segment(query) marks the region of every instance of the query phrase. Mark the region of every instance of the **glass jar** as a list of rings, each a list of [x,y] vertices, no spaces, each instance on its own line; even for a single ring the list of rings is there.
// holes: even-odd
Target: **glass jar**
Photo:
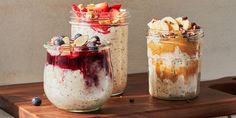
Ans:
[[[111,58],[113,69],[113,80],[114,78],[113,87],[113,95],[117,95],[122,94],[127,84],[127,72],[128,46],[128,19],[129,15],[127,11],[125,9],[121,9],[119,15],[113,16],[109,12],[105,12],[97,13],[91,15],[90,12],[81,12],[77,14],[72,11],[71,12],[71,18],[70,22],[71,26],[71,34],[72,38],[78,33],[83,34],[91,36],[90,37],[95,35],[100,37],[101,42],[102,44],[106,44],[107,42],[111,43]],[[102,17],[99,16],[104,16]]]
[[[184,35],[178,31],[155,31],[149,28],[149,34],[147,37],[147,50],[148,56],[149,78],[149,92],[151,96],[167,100],[182,100],[191,99],[197,97],[199,93],[201,68],[201,44],[203,36],[203,32],[201,29],[193,31],[186,31],[186,34],[190,34],[192,33],[195,35]]]
[[[100,108],[108,99],[111,95],[113,86],[112,71],[110,57],[110,51],[108,45],[104,46],[98,46],[92,49],[88,48],[78,47],[73,48],[67,47],[63,47],[64,49],[62,50],[50,45],[43,45],[47,50],[47,61],[45,65],[44,72],[44,90],[47,97],[52,104],[61,109],[72,112],[87,112],[94,111]]]

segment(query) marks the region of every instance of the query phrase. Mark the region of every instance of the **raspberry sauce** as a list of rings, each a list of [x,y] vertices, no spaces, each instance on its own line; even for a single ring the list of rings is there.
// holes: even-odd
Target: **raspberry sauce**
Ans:
[[[93,83],[96,87],[99,83],[98,74],[102,69],[105,69],[106,75],[112,76],[111,75],[111,65],[109,61],[110,55],[109,56],[109,51],[105,50],[101,50],[103,51],[83,51],[79,52],[73,51],[71,54],[67,55],[59,55],[55,56],[50,54],[51,53],[47,53],[47,64],[48,64],[59,67],[63,69],[68,69],[72,71],[76,70],[80,70],[84,77],[87,86],[89,87],[93,85]]]

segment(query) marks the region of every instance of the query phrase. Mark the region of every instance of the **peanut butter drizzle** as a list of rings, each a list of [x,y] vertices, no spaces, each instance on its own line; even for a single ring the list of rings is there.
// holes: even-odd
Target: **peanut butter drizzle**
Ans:
[[[197,41],[195,42],[190,42],[186,40],[188,39],[182,38],[177,39],[175,38],[169,38],[168,40],[157,42],[159,43],[154,43],[152,40],[148,45],[148,46],[151,50],[153,55],[157,54],[159,56],[164,53],[174,53],[177,46],[183,53],[187,53],[190,56],[194,56],[200,51],[199,47],[199,43]],[[198,72],[199,66],[199,61],[197,60],[189,60],[188,62],[188,66],[184,67],[180,67],[176,68],[176,67],[165,64],[163,60],[153,60],[153,65],[157,66],[156,67],[156,72],[157,76],[161,79],[169,79],[174,82],[178,79],[178,76],[183,75],[186,80],[191,76]]]
[[[152,52],[153,55],[158,54],[156,55],[161,55],[163,53],[173,53],[175,51],[176,47],[179,47],[182,52],[186,53],[190,56],[192,56],[197,55],[195,54],[199,52],[199,42],[197,41],[188,41],[188,39],[181,37],[177,37],[179,38],[169,38],[166,40],[162,40],[158,43],[153,43],[155,42],[151,41],[150,42],[148,45],[149,48],[151,48]]]
[[[156,62],[156,73],[159,78],[163,80],[164,79],[169,79],[174,82],[178,79],[178,76],[183,75],[185,80],[188,80],[190,76],[191,76],[197,73],[198,71],[199,65],[199,61],[195,60],[189,61],[189,65],[185,67],[179,67],[177,68],[169,66],[162,62],[164,61],[160,60]]]

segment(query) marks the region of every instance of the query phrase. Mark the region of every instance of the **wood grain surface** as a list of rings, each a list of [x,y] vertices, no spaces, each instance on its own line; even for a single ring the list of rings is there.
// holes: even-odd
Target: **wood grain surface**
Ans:
[[[0,87],[0,106],[1,108],[15,117],[24,118],[70,118],[93,117],[124,117],[137,118],[156,117],[160,118],[165,117],[186,118],[193,117],[199,118],[206,117],[221,116],[225,115],[236,114],[236,77],[226,77],[222,78],[212,81],[201,82],[201,91],[199,97],[195,99],[186,101],[166,101],[153,98],[149,96],[148,89],[148,77],[147,73],[141,73],[137,74],[132,74],[128,76],[128,85],[126,90],[124,94],[120,96],[112,97],[109,100],[101,109],[95,112],[89,113],[71,113],[58,109],[49,102],[45,95],[43,91],[43,83],[34,83],[13,85],[3,86]],[[43,102],[41,106],[31,106],[31,99],[35,96],[40,96]]]

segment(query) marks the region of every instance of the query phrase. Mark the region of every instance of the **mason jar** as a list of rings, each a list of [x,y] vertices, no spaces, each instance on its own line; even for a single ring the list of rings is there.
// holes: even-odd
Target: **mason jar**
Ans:
[[[110,50],[111,48],[111,58],[113,69],[113,80],[114,78],[113,87],[113,95],[118,95],[123,93],[126,87],[127,83],[127,68],[128,62],[127,64],[128,50],[128,19],[129,15],[127,11],[125,9],[121,9],[119,14],[115,16],[110,16],[112,15],[108,12],[102,12],[91,14],[89,13],[91,12],[80,12],[79,15],[74,13],[75,12],[71,11],[70,21],[71,27],[71,33],[72,39],[77,33],[93,36],[95,35],[100,37],[100,40],[102,44],[111,43]],[[98,16],[103,16],[102,18]]]
[[[191,99],[197,97],[199,93],[200,89],[201,63],[201,47],[203,35],[202,29],[199,29],[186,31],[186,34],[194,34],[192,35],[185,35],[177,31],[156,31],[149,28],[149,33],[147,37],[147,52],[148,56],[149,78],[149,92],[151,96],[167,100],[182,100]]]
[[[46,95],[50,102],[60,109],[62,109],[71,112],[88,112],[98,110],[110,97],[112,93],[113,84],[111,63],[110,58],[110,53],[108,45],[104,46],[99,46],[92,49],[80,47],[73,47],[75,48],[67,47],[62,47],[58,48],[47,44],[44,45],[47,51],[47,60],[44,69],[44,91]],[[65,48],[62,50],[60,49]]]

